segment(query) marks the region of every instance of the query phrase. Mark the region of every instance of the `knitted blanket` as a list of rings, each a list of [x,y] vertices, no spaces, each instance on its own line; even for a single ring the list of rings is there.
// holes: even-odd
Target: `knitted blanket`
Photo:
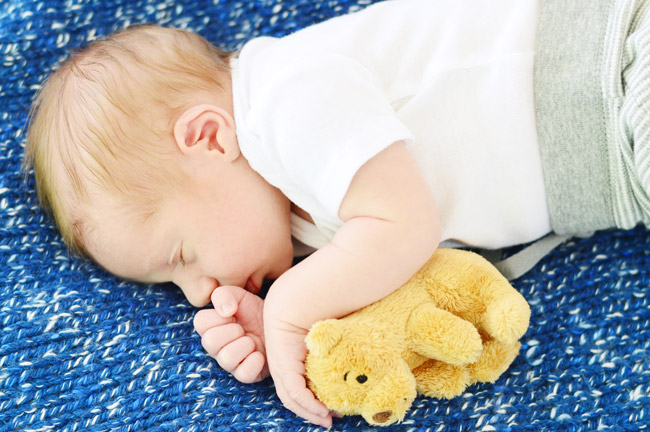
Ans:
[[[170,285],[145,286],[116,279],[93,264],[70,256],[48,218],[39,210],[31,176],[24,180],[20,170],[25,126],[32,97],[55,63],[74,47],[133,23],[151,22],[194,30],[231,50],[256,35],[283,35],[313,23],[366,6],[372,0],[209,0],[1,0],[0,5],[0,431],[235,431],[252,430],[311,431],[318,430],[282,407],[270,379],[248,386],[235,381],[205,354],[191,323],[196,310]],[[531,328],[524,337],[522,351],[510,369],[493,385],[476,385],[454,400],[416,399],[404,422],[387,430],[436,431],[648,430],[650,422],[650,290],[650,232],[640,228],[629,231],[603,231],[590,238],[572,240],[554,251],[514,285],[528,300],[532,309]],[[335,419],[333,430],[368,430],[360,416]]]

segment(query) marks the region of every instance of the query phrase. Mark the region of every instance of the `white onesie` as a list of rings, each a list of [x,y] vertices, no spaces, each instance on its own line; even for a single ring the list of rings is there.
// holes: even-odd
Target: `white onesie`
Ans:
[[[392,0],[375,4],[357,13],[331,19],[282,38],[260,37],[247,42],[232,64],[235,119],[241,151],[255,170],[313,217],[319,232],[294,217],[293,235],[299,240],[318,249],[329,241],[343,223],[338,216],[339,207],[355,173],[368,160],[395,141],[405,141],[427,183],[440,215],[443,241],[493,249],[534,240],[551,231],[536,133],[533,88],[533,68],[539,0]]]

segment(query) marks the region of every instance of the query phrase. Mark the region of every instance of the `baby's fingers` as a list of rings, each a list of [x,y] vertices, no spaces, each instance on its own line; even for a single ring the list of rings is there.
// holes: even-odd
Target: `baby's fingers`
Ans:
[[[229,317],[234,315],[238,311],[240,303],[248,296],[253,295],[241,287],[233,286],[218,286],[213,292],[211,296],[211,301],[216,311],[223,317]]]
[[[203,336],[205,332],[211,328],[234,322],[234,318],[230,317],[225,318],[220,315],[213,309],[203,309],[198,311],[194,317],[193,324],[195,329],[199,335]]]
[[[329,409],[323,403],[319,401],[307,387],[303,376],[298,374],[286,374],[282,383],[276,386],[277,393],[286,408],[303,418],[315,424],[328,428],[332,425],[332,420]]]
[[[260,381],[269,375],[265,357],[261,352],[255,351],[246,357],[236,368],[232,373],[237,380],[243,383],[251,383]]]
[[[236,340],[242,337],[245,333],[243,329],[239,324],[233,323],[228,323],[230,324],[221,325],[210,328],[202,335],[201,343],[208,354],[216,359],[217,354],[227,345]]]
[[[236,369],[238,365],[252,353],[255,352],[256,347],[254,341],[249,337],[243,336],[225,345],[218,353],[215,358],[220,366],[228,372],[233,373]]]

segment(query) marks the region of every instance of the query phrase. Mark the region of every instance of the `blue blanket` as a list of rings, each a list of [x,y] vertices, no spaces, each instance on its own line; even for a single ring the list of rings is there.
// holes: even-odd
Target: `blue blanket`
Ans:
[[[133,23],[152,22],[195,30],[213,42],[232,50],[256,35],[283,35],[315,22],[364,7],[370,0],[285,1],[202,0],[1,0],[0,13],[0,431],[167,431],[318,430],[283,408],[275,394],[272,380],[252,385],[239,384],[205,355],[191,324],[195,311],[174,286],[147,286],[120,281],[91,264],[69,255],[48,218],[39,210],[31,176],[24,180],[20,170],[24,129],[33,95],[56,62],[82,43]],[[450,401],[418,398],[403,423],[388,430],[438,431],[647,430],[650,423],[650,290],[650,233],[641,228],[630,231],[610,231],[565,243],[513,285],[529,300],[532,310],[531,328],[523,339],[522,352],[509,370],[493,385],[473,385],[462,396]],[[334,421],[334,430],[363,430],[367,427],[359,416]]]

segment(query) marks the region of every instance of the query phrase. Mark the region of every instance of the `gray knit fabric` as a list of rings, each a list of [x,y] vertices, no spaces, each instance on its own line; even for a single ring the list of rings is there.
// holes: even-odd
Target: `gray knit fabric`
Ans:
[[[604,104],[601,90],[602,58],[608,11],[612,5],[612,0],[543,0],[538,25],[535,71],[535,95],[538,135],[544,171],[546,189],[552,227],[555,232],[561,234],[573,234],[614,226],[607,143],[607,134],[604,119]]]
[[[535,98],[539,138],[552,226],[555,232],[561,234],[583,233],[611,227],[630,228],[641,222],[650,223],[650,141],[650,19],[648,0],[543,0],[541,10],[538,33],[535,73]]]

